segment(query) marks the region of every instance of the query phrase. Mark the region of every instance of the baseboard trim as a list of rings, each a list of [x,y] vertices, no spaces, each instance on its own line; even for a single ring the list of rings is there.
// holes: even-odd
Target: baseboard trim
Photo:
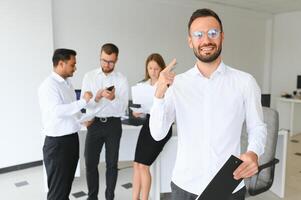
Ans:
[[[19,170],[21,170],[33,167],[39,166],[43,164],[43,162],[44,161],[40,160],[38,161],[27,163],[22,164],[8,167],[2,168],[0,168],[0,174],[11,172]]]

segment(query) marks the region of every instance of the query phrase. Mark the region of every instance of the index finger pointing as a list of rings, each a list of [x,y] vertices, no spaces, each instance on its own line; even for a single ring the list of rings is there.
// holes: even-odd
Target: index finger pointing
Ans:
[[[175,57],[166,67],[163,71],[167,71],[168,72],[172,71],[174,67],[177,63]]]

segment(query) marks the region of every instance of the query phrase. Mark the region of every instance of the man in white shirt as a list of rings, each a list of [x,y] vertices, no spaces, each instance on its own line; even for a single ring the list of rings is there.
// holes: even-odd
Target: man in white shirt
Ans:
[[[221,21],[216,13],[208,9],[199,9],[192,14],[188,26],[188,42],[197,59],[195,66],[184,73],[177,76],[171,71],[175,61],[160,73],[153,106],[150,115],[150,127],[152,136],[157,140],[162,139],[167,133],[173,121],[177,121],[178,145],[177,156],[172,178],[172,200],[195,200],[197,196],[202,193],[208,184],[225,162],[232,155],[239,157],[243,162],[235,171],[233,175],[235,179],[246,178],[255,174],[258,170],[258,157],[263,153],[266,140],[266,127],[264,123],[260,98],[260,90],[254,78],[249,74],[232,68],[224,64],[220,55],[224,38],[224,34]],[[240,153],[240,138],[244,119],[246,122],[249,139],[247,152]],[[245,195],[244,183],[242,181],[230,197],[221,197],[222,200],[243,200]]]
[[[100,67],[87,73],[84,77],[82,88],[82,92],[91,91],[95,96],[94,101],[91,101],[87,107],[87,114],[90,115],[95,116],[88,127],[87,135],[85,145],[85,152],[86,174],[88,190],[88,200],[98,200],[99,180],[98,166],[100,155],[103,145],[105,145],[106,177],[106,185],[105,196],[106,200],[113,200],[118,173],[118,160],[120,139],[122,133],[121,118],[125,113],[128,102],[128,83],[126,77],[115,70],[115,65],[117,61],[119,51],[116,45],[109,43],[102,46],[100,54]]]
[[[84,108],[92,97],[92,93],[88,91],[83,94],[83,99],[76,101],[76,94],[69,77],[72,77],[76,69],[76,53],[74,50],[66,49],[58,49],[54,51],[52,60],[53,62],[53,71],[40,86],[38,92],[39,102],[42,115],[43,131],[46,137],[43,148],[43,158],[47,175],[48,190],[47,199],[50,200],[68,200],[79,156],[79,144],[77,131],[78,132],[81,126],[78,121],[81,109]]]

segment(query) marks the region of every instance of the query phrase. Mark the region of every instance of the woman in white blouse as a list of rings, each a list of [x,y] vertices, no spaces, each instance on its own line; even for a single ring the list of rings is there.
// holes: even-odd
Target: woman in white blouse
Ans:
[[[149,124],[149,114],[150,108],[145,105],[141,105],[143,109],[147,113],[141,113],[133,112],[134,117],[141,117],[146,115],[146,120],[141,129],[138,139],[136,147],[134,163],[133,186],[133,200],[137,200],[139,199],[144,200],[148,200],[149,193],[151,184],[150,166],[158,156],[161,151],[166,143],[170,138],[172,134],[171,129],[165,138],[160,141],[155,141],[152,137],[150,133]],[[160,72],[166,67],[165,63],[161,55],[156,53],[152,53],[154,54],[149,55],[146,61],[145,72],[145,78],[143,82],[138,84],[144,84],[147,86],[156,87],[156,83],[159,77]]]

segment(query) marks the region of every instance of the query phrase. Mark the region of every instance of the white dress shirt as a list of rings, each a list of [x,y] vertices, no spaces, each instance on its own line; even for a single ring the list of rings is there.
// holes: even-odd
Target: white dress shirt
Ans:
[[[191,193],[197,194],[201,194],[205,188],[218,171],[229,157],[231,155],[240,156],[240,137],[244,120],[246,120],[249,139],[248,150],[254,152],[259,156],[263,153],[266,140],[266,126],[263,122],[263,116],[261,104],[261,95],[260,90],[254,78],[249,74],[232,68],[221,63],[211,77],[207,78],[202,75],[196,66],[182,74],[176,76],[172,85],[167,91],[163,99],[154,98],[154,103],[150,115],[150,128],[152,136],[157,140],[164,138],[167,133],[172,122],[176,119],[178,138],[177,156],[173,174],[172,181],[181,188]],[[235,192],[243,187],[243,182],[236,188]]]
[[[69,79],[64,79],[56,73],[52,71],[52,74],[43,81],[38,90],[38,94],[40,107],[42,115],[43,133],[48,136],[52,136],[54,137],[66,135],[74,133],[80,130],[81,126],[78,120],[81,114],[80,110],[86,106],[86,101],[82,99],[83,100],[76,101],[76,96],[75,91]]]
[[[90,101],[87,106],[87,115],[99,117],[120,117],[125,115],[125,110],[127,109],[128,101],[128,83],[126,77],[119,72],[113,71],[107,75],[102,72],[101,68],[98,68],[89,72],[85,74],[83,81],[81,93],[82,95],[86,91],[90,91],[93,93],[93,97],[95,97],[98,90],[107,88],[114,85],[115,89],[115,97],[112,101],[102,97],[98,103],[94,101]]]

